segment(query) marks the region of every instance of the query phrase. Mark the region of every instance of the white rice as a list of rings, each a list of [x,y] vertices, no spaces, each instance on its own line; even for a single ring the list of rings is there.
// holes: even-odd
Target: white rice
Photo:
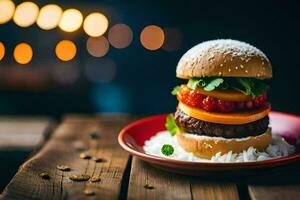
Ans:
[[[185,151],[180,147],[175,136],[173,138],[168,131],[163,131],[159,132],[149,140],[145,142],[144,149],[145,153],[152,155],[157,156],[179,160],[187,161],[204,162],[247,162],[256,161],[267,160],[275,158],[284,157],[294,153],[295,151],[295,147],[287,143],[281,136],[273,134],[271,143],[264,152],[259,152],[256,148],[250,147],[242,152],[238,154],[231,151],[223,155],[219,152],[209,160],[210,159],[204,159],[193,156],[193,154]],[[174,153],[170,156],[166,156],[162,154],[161,149],[164,144],[171,144],[174,148]]]

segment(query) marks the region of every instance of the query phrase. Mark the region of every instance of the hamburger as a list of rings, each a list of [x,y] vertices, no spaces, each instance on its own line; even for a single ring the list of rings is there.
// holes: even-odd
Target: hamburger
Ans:
[[[272,67],[270,62],[264,53],[255,47],[249,44],[240,41],[227,39],[219,39],[201,43],[188,50],[182,57],[177,65],[176,76],[182,79],[186,79],[187,83],[174,88],[172,94],[177,96],[179,102],[175,113],[167,116],[166,127],[172,135],[176,135],[178,143],[185,151],[190,152],[195,156],[209,159],[213,156],[218,153],[224,154],[229,152],[238,153],[242,152],[252,146],[261,152],[271,143],[271,130],[268,126],[269,122],[268,114],[272,106],[267,101],[267,91],[269,87],[267,81],[272,78]]]

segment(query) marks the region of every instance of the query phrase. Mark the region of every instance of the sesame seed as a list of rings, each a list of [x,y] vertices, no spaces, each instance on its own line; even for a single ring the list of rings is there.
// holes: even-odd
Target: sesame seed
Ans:
[[[248,70],[245,70],[246,73],[248,73]]]
[[[222,75],[222,72],[217,73],[220,75]]]
[[[220,64],[221,68],[223,65],[224,64]]]
[[[240,68],[242,68],[243,70],[244,67],[241,63]]]
[[[262,65],[264,65],[264,62],[262,62]]]
[[[228,69],[229,73],[231,70],[232,69]]]
[[[237,70],[238,68],[236,65],[235,69]]]

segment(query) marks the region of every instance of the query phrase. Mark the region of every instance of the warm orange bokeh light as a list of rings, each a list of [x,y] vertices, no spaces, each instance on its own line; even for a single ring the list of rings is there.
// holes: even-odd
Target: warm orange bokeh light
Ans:
[[[143,29],[140,36],[140,40],[142,44],[146,49],[151,50],[156,50],[160,48],[163,45],[164,41],[164,34],[163,30],[159,27],[154,25],[149,25]]]
[[[5,47],[3,43],[1,41],[0,44],[0,62],[2,60],[5,54]]]
[[[19,63],[20,64],[25,64],[29,63],[32,59],[33,55],[33,53],[32,49],[30,45],[26,43],[20,43],[15,47],[14,52],[13,51],[15,61]]]
[[[28,27],[32,25],[36,20],[38,16],[39,12],[39,8],[35,3],[31,2],[24,2],[20,4],[19,4],[16,9],[15,12],[14,17],[13,19],[16,24],[21,27]]]
[[[98,37],[104,34],[106,31],[108,27],[108,22],[107,17],[100,13],[91,13],[85,18],[83,26],[84,30],[89,36],[94,37]]]
[[[165,36],[164,45],[163,43],[162,49],[169,52],[175,51],[179,49],[181,45],[182,41],[182,34],[178,29],[174,28],[164,28],[164,32]]]
[[[95,57],[101,57],[107,54],[107,53],[109,49],[109,43],[107,39],[103,36],[102,36],[98,38],[94,38],[90,37],[87,41],[87,49],[90,54]]]
[[[67,61],[71,60],[75,57],[77,50],[76,46],[72,41],[68,40],[61,40],[56,46],[55,51],[56,55],[60,60]]]
[[[50,4],[41,8],[37,21],[37,25],[42,29],[45,30],[49,30],[54,28],[57,27],[62,15],[62,9],[58,6],[54,4]]]
[[[0,0],[0,24],[2,24],[8,22],[13,16],[15,9],[15,7],[14,3],[10,0]]]
[[[80,28],[81,24],[82,26],[83,17],[80,11],[76,9],[68,9],[63,12],[61,19],[59,23],[59,27],[64,31],[68,32],[72,32],[75,31]]]
[[[121,48],[125,48],[131,44],[133,38],[133,34],[131,28],[125,24],[116,24],[110,29],[108,35],[108,39],[110,43],[113,47],[121,49]]]

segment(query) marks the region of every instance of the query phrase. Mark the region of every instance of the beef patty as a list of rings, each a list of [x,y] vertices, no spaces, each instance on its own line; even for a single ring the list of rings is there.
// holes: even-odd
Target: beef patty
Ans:
[[[265,133],[268,128],[269,121],[269,117],[267,116],[259,120],[250,123],[238,125],[219,124],[217,123],[206,122],[189,116],[182,111],[178,109],[175,114],[175,119],[176,123],[180,128],[189,133],[199,135],[214,136],[228,138],[240,138],[259,135]]]

